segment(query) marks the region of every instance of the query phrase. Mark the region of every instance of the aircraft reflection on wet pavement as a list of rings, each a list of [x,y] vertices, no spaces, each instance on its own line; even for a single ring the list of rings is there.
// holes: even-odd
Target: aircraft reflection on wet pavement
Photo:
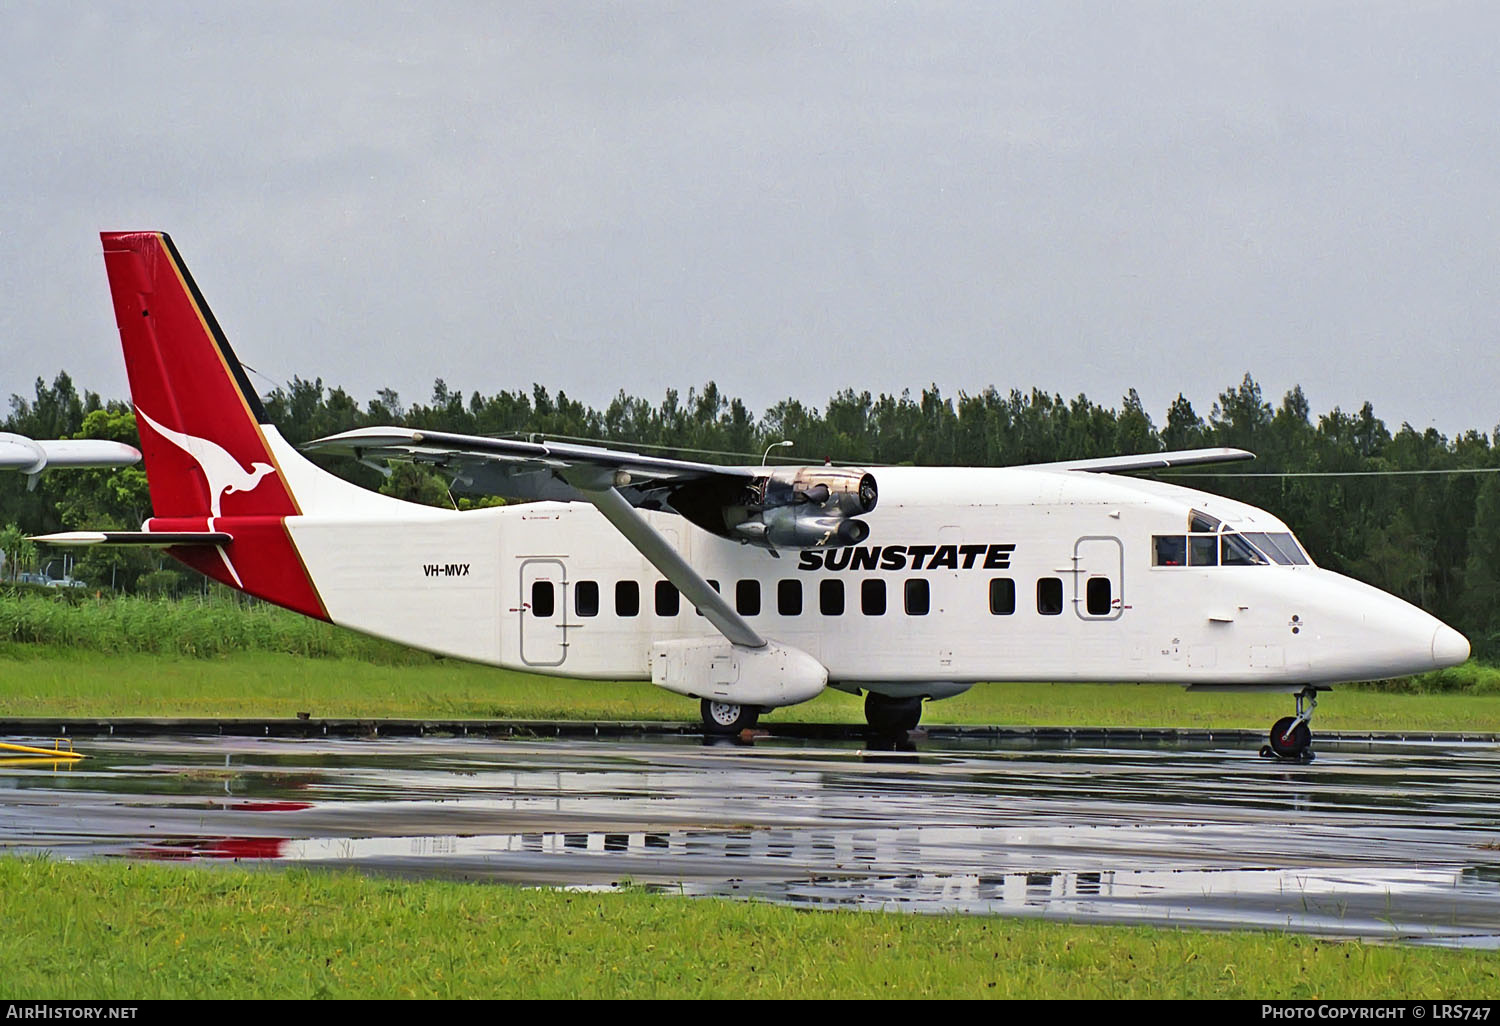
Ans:
[[[1256,927],[1488,947],[1500,946],[1500,749],[1490,744],[1332,743],[1316,768],[1245,761],[1233,747],[1152,745],[1092,747],[993,742],[928,742],[917,755],[882,756],[849,743],[773,740],[750,747],[706,748],[675,738],[604,742],[460,739],[389,741],[285,741],[213,739],[90,742],[88,762],[69,768],[0,767],[0,851],[89,857],[296,862],[408,875],[603,888],[622,880],[691,895],[740,895],[801,905],[1015,914],[1084,920]]]

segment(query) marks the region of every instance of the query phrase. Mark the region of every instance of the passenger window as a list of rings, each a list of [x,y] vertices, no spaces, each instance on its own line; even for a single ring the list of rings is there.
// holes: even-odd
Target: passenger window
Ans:
[[[720,582],[713,579],[708,579],[707,582],[712,589],[716,592],[721,592]],[[702,616],[702,610],[695,607],[695,611],[697,615]]]
[[[575,586],[575,612],[581,617],[593,617],[598,615],[600,595],[598,581],[579,581]]]
[[[761,599],[760,582],[756,580],[739,580],[736,586],[736,609],[741,615],[754,616],[759,614],[761,610]]]
[[[992,615],[1011,615],[1015,612],[1016,604],[1015,580],[1007,578],[991,579],[989,586],[989,607]]]
[[[930,592],[929,583],[926,579],[914,578],[905,581],[905,610],[908,615],[917,616],[927,615],[930,610]]]
[[[862,612],[866,615],[884,615],[886,611],[886,587],[884,579],[872,578],[861,582],[861,600]]]
[[[1112,586],[1110,580],[1104,577],[1094,577],[1089,579],[1086,584],[1086,610],[1092,616],[1107,616],[1112,612]]]
[[[794,616],[801,615],[803,606],[802,581],[789,579],[778,581],[777,598],[778,614],[785,616]]]
[[[615,592],[615,612],[618,617],[634,617],[640,614],[640,593],[638,583],[632,580],[623,580],[616,583]]]
[[[1186,565],[1186,540],[1183,536],[1175,535],[1157,536],[1153,537],[1154,547],[1153,566],[1181,566]]]
[[[531,595],[531,608],[534,616],[541,618],[546,618],[554,615],[555,603],[554,587],[551,581],[535,581],[532,586]]]
[[[677,616],[680,609],[680,594],[674,585],[667,581],[657,581],[655,587],[655,611],[658,616]]]
[[[1218,546],[1218,540],[1216,536],[1195,535],[1189,537],[1189,566],[1217,566]]]
[[[823,615],[834,616],[843,614],[845,606],[843,581],[835,579],[824,579],[820,584],[819,594],[820,604],[820,610]]]
[[[1037,608],[1039,613],[1043,615],[1058,615],[1062,613],[1063,607],[1063,590],[1061,578],[1043,578],[1038,580],[1037,587]]]

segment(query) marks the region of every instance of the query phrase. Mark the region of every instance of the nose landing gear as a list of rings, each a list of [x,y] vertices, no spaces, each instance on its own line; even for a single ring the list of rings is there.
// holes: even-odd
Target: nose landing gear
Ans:
[[[1260,749],[1261,756],[1285,761],[1312,762],[1315,754],[1310,750],[1311,737],[1310,721],[1316,706],[1316,689],[1308,687],[1296,694],[1296,717],[1282,717],[1270,728],[1269,743]]]

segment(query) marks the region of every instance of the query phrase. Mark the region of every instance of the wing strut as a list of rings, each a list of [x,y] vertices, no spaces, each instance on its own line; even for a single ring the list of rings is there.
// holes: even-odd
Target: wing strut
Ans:
[[[596,468],[578,468],[582,473],[562,472],[564,477],[670,582],[699,610],[728,641],[735,645],[751,648],[763,648],[767,641],[730,606],[720,593],[711,587],[613,486],[601,480]]]

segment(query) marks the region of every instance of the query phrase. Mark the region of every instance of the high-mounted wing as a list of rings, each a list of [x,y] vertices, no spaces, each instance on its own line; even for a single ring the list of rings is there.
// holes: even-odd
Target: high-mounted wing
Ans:
[[[834,547],[857,544],[868,536],[868,526],[855,518],[874,509],[878,498],[874,477],[863,470],[838,467],[786,468],[720,466],[594,446],[554,442],[535,442],[390,427],[357,429],[306,443],[303,451],[350,456],[382,470],[376,461],[393,460],[431,465],[451,475],[456,493],[494,495],[520,500],[591,501],[586,493],[612,487],[634,508],[673,512],[715,535],[769,549]]]
[[[496,495],[519,500],[584,501],[583,491],[602,484],[617,489],[632,507],[677,512],[709,532],[766,547],[829,547],[857,544],[869,534],[866,526],[850,518],[873,510],[877,497],[875,478],[864,470],[832,467],[800,468],[729,467],[661,457],[597,446],[545,441],[535,442],[393,427],[355,429],[304,444],[305,451],[351,456],[386,473],[381,461],[394,460],[430,465],[448,472],[458,493]],[[1220,447],[1031,464],[1018,469],[1115,473],[1205,465],[1254,459],[1249,451]]]
[[[1255,459],[1254,454],[1245,450],[1221,447],[1171,451],[1147,454],[1128,455],[1027,465],[1025,469],[1080,471],[1098,473],[1113,473],[1194,466]]]
[[[455,482],[461,491],[529,499],[577,499],[576,490],[555,475],[562,469],[589,467],[610,478],[615,486],[641,497],[637,505],[648,505],[646,494],[668,491],[688,481],[714,479],[730,482],[750,481],[755,475],[754,470],[657,457],[596,446],[551,442],[536,442],[390,427],[356,429],[303,444],[303,451],[351,456],[367,463],[377,460],[393,460],[433,465],[456,475]]]

